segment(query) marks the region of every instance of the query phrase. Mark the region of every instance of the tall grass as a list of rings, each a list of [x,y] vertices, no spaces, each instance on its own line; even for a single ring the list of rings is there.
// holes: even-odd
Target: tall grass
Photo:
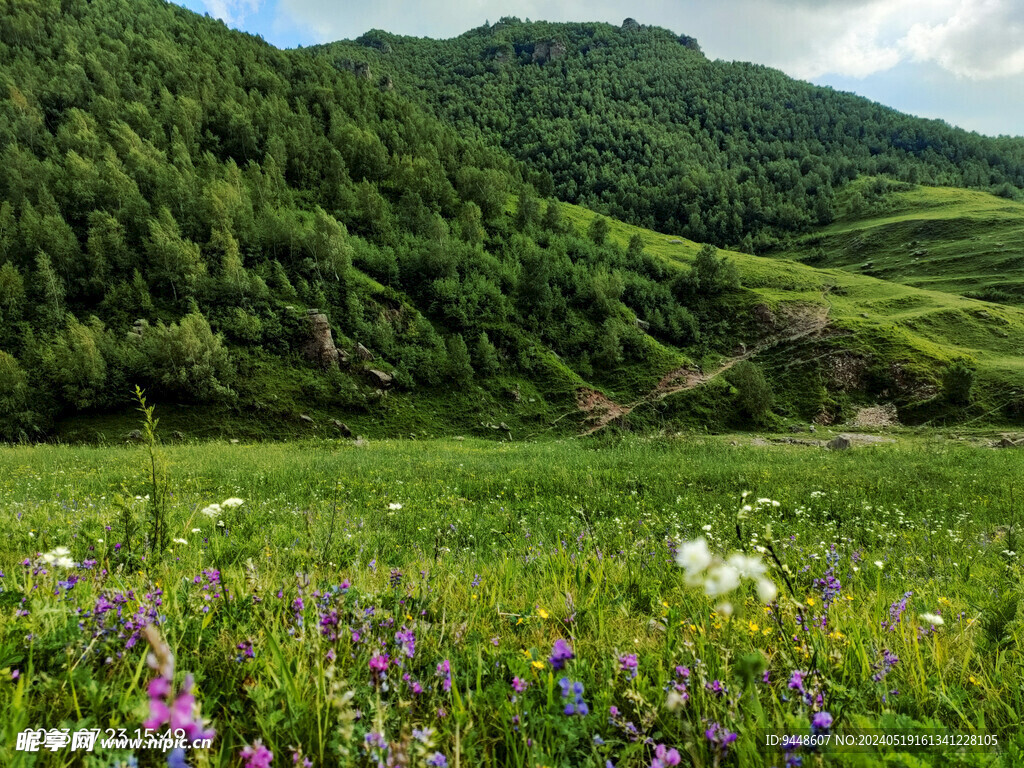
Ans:
[[[176,658],[175,687],[192,674],[201,715],[217,732],[211,749],[186,752],[191,765],[243,765],[240,750],[260,739],[280,766],[307,759],[316,765],[427,764],[517,766],[649,766],[678,750],[684,765],[782,765],[799,757],[804,764],[1013,765],[1023,759],[1024,664],[1019,651],[1021,570],[1015,555],[1021,454],[922,439],[834,453],[802,446],[731,446],[729,437],[671,441],[631,440],[601,445],[577,441],[514,445],[464,441],[167,446],[160,449],[167,463],[166,552],[160,555],[140,527],[124,529],[125,516],[146,519],[152,474],[147,448],[0,448],[0,509],[6,534],[0,546],[0,705],[4,712],[0,765],[109,765],[128,758],[127,750],[17,752],[15,735],[26,728],[139,728],[150,712],[144,624],[155,627]],[[855,753],[771,752],[762,745],[765,734],[810,733],[812,719],[824,711],[834,719],[829,733],[934,728],[1001,737],[999,750]],[[781,591],[769,607],[746,584],[728,598],[732,613],[686,581],[674,558],[681,544],[702,536],[720,557],[739,550],[762,559]],[[566,714],[561,677],[582,683],[587,715]],[[575,655],[560,671],[548,659],[560,638]],[[70,549],[71,568],[45,562],[58,546]],[[165,754],[136,750],[142,764],[162,764]],[[244,499],[242,506],[209,507],[231,497]],[[923,614],[941,615],[936,627]]]

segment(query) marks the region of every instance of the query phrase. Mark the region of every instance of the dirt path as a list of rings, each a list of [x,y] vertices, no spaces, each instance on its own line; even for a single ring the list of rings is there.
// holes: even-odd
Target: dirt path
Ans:
[[[779,320],[784,324],[785,329],[783,333],[773,335],[741,354],[726,359],[720,366],[709,372],[703,372],[691,366],[683,366],[666,374],[652,390],[633,403],[624,405],[617,403],[601,393],[588,388],[581,389],[577,394],[577,407],[586,415],[583,435],[591,435],[603,429],[617,419],[624,417],[640,406],[657,402],[673,394],[703,386],[723,374],[735,365],[779,344],[791,343],[823,332],[828,326],[829,307],[825,306],[790,308]]]

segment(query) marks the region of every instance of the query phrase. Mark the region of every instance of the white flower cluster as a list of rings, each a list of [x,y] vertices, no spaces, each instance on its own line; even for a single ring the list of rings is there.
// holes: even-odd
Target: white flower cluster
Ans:
[[[218,517],[223,510],[237,507],[243,505],[245,500],[233,497],[223,501],[219,504],[213,503],[203,508],[201,513],[212,519]]]
[[[738,589],[743,578],[755,580],[758,597],[764,603],[771,603],[777,597],[777,586],[766,576],[767,567],[759,557],[747,555],[740,552],[734,552],[723,561],[712,555],[704,538],[682,543],[678,551],[675,562],[686,571],[686,583],[690,586],[703,585],[706,596],[719,597]]]
[[[41,559],[45,564],[62,568],[71,568],[75,566],[75,562],[70,557],[70,551],[65,547],[57,547],[51,551],[42,555]]]

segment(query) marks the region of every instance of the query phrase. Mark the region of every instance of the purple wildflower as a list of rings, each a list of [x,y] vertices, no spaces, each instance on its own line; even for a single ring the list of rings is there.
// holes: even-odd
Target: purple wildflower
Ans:
[[[817,712],[812,719],[812,731],[815,733],[824,732],[828,732],[833,722],[833,718],[829,712],[825,711]]]
[[[658,744],[655,749],[655,754],[651,764],[650,768],[668,768],[679,765],[681,761],[681,757],[679,753],[676,749],[669,749],[663,744]]]
[[[273,758],[273,754],[258,738],[253,745],[248,745],[243,748],[240,753],[240,757],[245,760],[244,764],[245,768],[269,768]]]
[[[913,592],[909,591],[904,593],[901,599],[891,604],[889,610],[889,622],[881,621],[881,627],[890,631],[895,631],[901,622],[902,615],[906,609],[908,599],[912,596]]]
[[[877,664],[873,664],[872,668],[876,671],[872,678],[875,682],[881,682],[892,669],[899,661],[899,657],[894,653],[887,649],[883,649],[882,661]]]
[[[715,746],[725,755],[728,751],[729,745],[738,738],[738,734],[734,732],[729,731],[716,722],[712,722],[710,726],[705,732],[705,736],[711,744]]]
[[[446,659],[437,665],[435,676],[442,678],[442,687],[445,693],[450,692],[452,683],[451,678],[450,660]]]
[[[627,675],[627,679],[632,680],[638,675],[638,658],[636,654],[625,654],[618,657],[620,667],[620,671]]]
[[[368,663],[371,674],[375,682],[379,683],[386,680],[386,672],[390,658],[386,653],[372,656]]]
[[[549,661],[554,670],[560,670],[564,668],[566,662],[574,658],[574,654],[571,648],[564,639],[559,638],[555,641]]]
[[[395,641],[400,644],[403,652],[409,659],[413,658],[415,651],[415,635],[412,629],[407,630],[403,624],[402,630],[395,634]]]
[[[718,696],[725,696],[728,692],[728,690],[717,678],[711,682],[705,684],[705,688]]]
[[[563,699],[569,699],[572,695],[572,700],[566,703],[563,711],[565,715],[575,715],[586,716],[589,712],[589,707],[583,699],[584,687],[581,681],[572,682],[567,677],[563,677],[559,681]]]

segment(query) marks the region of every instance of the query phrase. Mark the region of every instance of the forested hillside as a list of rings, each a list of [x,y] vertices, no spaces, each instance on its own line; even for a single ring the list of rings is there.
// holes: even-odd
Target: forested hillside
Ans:
[[[1003,330],[978,326],[969,347],[946,321],[925,330],[859,298],[847,308],[871,322],[842,329],[829,319],[829,291],[847,290],[831,273],[740,256],[630,228],[549,197],[553,191],[638,219],[721,241],[761,241],[829,217],[834,186],[862,171],[884,171],[956,183],[1018,184],[1017,144],[984,140],[934,124],[906,122],[934,145],[916,154],[876,143],[896,114],[838,94],[804,115],[795,101],[785,112],[809,131],[838,136],[825,154],[757,116],[776,115],[779,92],[814,102],[824,93],[751,67],[750,94],[722,100],[693,88],[705,112],[690,121],[697,143],[687,143],[651,104],[632,99],[629,66],[612,87],[602,75],[624,50],[641,62],[658,51],[712,83],[724,70],[703,60],[693,43],[658,30],[502,24],[438,46],[432,68],[463,115],[446,124],[377,66],[406,46],[421,53],[436,44],[371,36],[355,49],[377,58],[369,65],[338,57],[350,48],[286,51],[160,0],[2,0],[0,34],[0,439],[108,439],[125,435],[136,384],[161,405],[165,427],[197,435],[284,437],[298,433],[414,436],[460,432],[519,437],[602,427],[634,410],[614,403],[657,403],[689,382],[704,383],[736,363],[736,370],[655,418],[715,429],[785,418],[839,420],[855,405],[884,398],[925,414],[946,367],[975,347],[981,400],[960,399],[952,417],[988,412],[1017,417],[1016,403],[995,398],[1018,380]],[[825,339],[856,334],[857,365],[872,375],[836,384],[819,367],[853,342]],[[493,39],[501,43],[486,60],[440,68],[445,53]],[[473,117],[458,90],[486,102],[491,128],[467,131]],[[521,129],[548,135],[565,168],[544,167],[543,154]],[[741,109],[765,140],[758,144],[720,109]],[[662,206],[644,213],[611,203],[634,194]],[[498,129],[523,140],[511,153],[489,142]],[[630,133],[612,139],[626,107],[637,112]],[[629,417],[639,429],[657,425],[650,408]],[[941,307],[942,298],[902,295],[899,301]],[[957,304],[933,317],[967,317],[973,306]],[[566,77],[592,85],[562,98]],[[826,129],[828,109],[838,119],[851,104],[844,126]],[[503,45],[528,32],[550,42]],[[499,82],[517,97],[489,103]],[[788,359],[789,346],[801,339],[808,356]],[[642,151],[647,177],[629,175]],[[857,282],[859,296],[887,287]],[[649,82],[669,88],[655,67]],[[1007,328],[1024,323],[1011,312]]]
[[[908,182],[985,189],[1013,198],[1024,188],[1024,139],[986,139],[937,121],[914,118],[856,96],[799,82],[765,66],[707,60],[694,39],[627,19],[622,25],[525,23],[513,17],[448,40],[405,38],[374,29],[354,42],[335,43],[316,50],[340,70],[352,70],[417,99],[465,132],[501,147],[550,179],[549,193],[642,226],[752,252],[771,246],[779,237],[833,220],[836,191],[859,175],[885,175]]]
[[[285,52],[159,0],[72,0],[31,3],[4,1],[0,37],[0,429],[8,437],[39,435],[60,417],[127,406],[131,384],[142,384],[163,402],[214,403],[270,418],[314,407],[381,411],[381,382],[401,391],[441,389],[447,396],[491,380],[491,389],[453,412],[469,415],[535,379],[569,397],[580,376],[615,385],[619,364],[646,360],[652,376],[682,359],[675,350],[724,336],[714,297],[699,296],[685,272],[605,241],[604,229],[576,234],[560,219],[558,205],[536,198],[515,161],[500,151],[462,138],[401,96],[301,52]],[[310,340],[306,310],[319,309],[333,326],[342,362],[321,373],[299,353]],[[651,324],[643,334],[634,321],[638,313]],[[538,391],[534,411],[547,407]]]

